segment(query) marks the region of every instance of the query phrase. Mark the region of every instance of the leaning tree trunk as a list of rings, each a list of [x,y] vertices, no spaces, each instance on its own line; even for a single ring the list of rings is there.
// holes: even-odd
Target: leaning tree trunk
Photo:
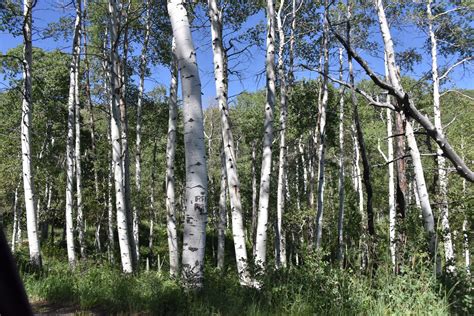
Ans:
[[[112,154],[115,194],[115,199],[117,216],[117,225],[122,268],[123,272],[132,274],[133,270],[132,249],[131,249],[129,236],[130,236],[127,212],[123,164],[122,139],[122,133],[121,118],[119,106],[120,98],[120,78],[119,80],[120,71],[119,60],[117,51],[118,47],[118,31],[119,29],[117,11],[118,5],[115,0],[109,0],[110,28],[110,43],[111,83],[112,99],[110,112],[111,114],[111,132]]]
[[[437,156],[439,188],[440,207],[439,205],[441,220],[443,241],[445,253],[446,267],[446,271],[449,273],[455,273],[455,258],[453,245],[448,215],[449,210],[448,201],[448,178],[446,164],[446,159],[443,155],[442,149],[438,148],[437,151]],[[432,68],[431,69],[433,85],[433,94],[434,124],[438,133],[443,134],[443,128],[441,119],[440,98],[440,94],[439,90],[440,82],[438,74],[437,47],[437,39],[433,27],[433,22],[434,18],[432,14],[431,7],[432,0],[428,0],[427,7],[428,25],[431,47]]]
[[[188,286],[202,288],[206,233],[207,211],[207,169],[201,97],[201,85],[194,46],[192,39],[189,21],[184,0],[169,0],[167,6],[176,43],[176,54],[180,70],[182,86],[185,154],[186,176],[186,201],[185,212],[186,220],[184,224],[183,250],[182,265],[184,279]]]
[[[414,169],[417,190],[420,200],[425,230],[429,238],[428,248],[431,255],[434,259],[436,250],[435,247],[435,229],[434,218],[430,203],[421,161],[421,158],[410,120],[408,118],[406,121],[405,133]],[[382,0],[376,0],[376,7],[381,31],[384,43],[384,47],[387,58],[388,71],[391,84],[394,86],[395,90],[401,94],[405,95],[397,69],[395,58],[395,53],[388,23],[382,2]]]
[[[140,198],[141,192],[141,145],[142,113],[142,107],[144,88],[144,83],[147,61],[147,52],[150,33],[150,25],[151,21],[149,4],[148,0],[145,0],[146,17],[145,18],[145,35],[140,58],[140,75],[138,99],[137,103],[136,132],[136,142],[135,165],[136,204],[134,207],[133,216],[133,236],[135,244],[135,249],[137,261],[139,257],[139,227],[141,202]]]
[[[329,63],[329,34],[327,0],[325,2],[326,11],[325,9],[323,40],[323,52],[324,60],[322,90],[322,96],[320,106],[319,118],[320,120],[319,124],[318,165],[318,199],[317,204],[316,227],[315,229],[316,233],[315,248],[319,249],[321,245],[322,233],[322,223],[324,208],[325,173],[325,158],[326,136],[326,110],[328,102],[328,85]]]
[[[75,28],[73,40],[72,58],[70,65],[70,79],[68,103],[68,119],[67,126],[68,130],[67,135],[66,149],[67,155],[66,166],[67,170],[66,197],[66,211],[65,215],[66,219],[66,235],[68,260],[71,267],[75,266],[76,257],[75,253],[74,240],[73,210],[74,182],[74,158],[75,153],[74,144],[75,120],[76,110],[78,98],[76,98],[76,86],[78,83],[79,76],[77,74],[79,71],[80,39],[81,19],[81,2],[80,0],[76,2],[76,11]]]
[[[279,163],[278,174],[277,197],[277,216],[275,233],[276,263],[276,268],[286,267],[286,247],[285,234],[282,227],[283,216],[285,205],[285,187],[287,179],[287,172],[286,163],[287,159],[286,128],[288,111],[287,102],[287,90],[286,77],[284,63],[284,55],[285,37],[282,18],[282,11],[286,1],[281,0],[277,15],[277,26],[279,37],[278,68],[278,72],[280,83],[280,144]]]
[[[168,136],[167,140],[166,159],[166,198],[167,220],[167,227],[170,269],[170,275],[173,277],[177,277],[179,272],[179,255],[177,234],[175,190],[175,182],[174,169],[176,146],[176,140],[177,118],[178,114],[177,105],[178,73],[178,65],[176,57],[176,47],[175,40],[173,37],[172,46],[171,82],[170,89],[170,95],[168,103],[169,107]]]
[[[209,0],[209,14],[211,22],[211,30],[213,47],[214,67],[214,71],[217,97],[221,116],[221,130],[223,145],[225,175],[227,179],[232,218],[232,229],[237,268],[241,284],[245,285],[250,284],[250,277],[247,265],[247,254],[244,225],[244,216],[242,208],[240,190],[240,183],[238,175],[236,151],[234,148],[234,142],[227,102],[228,89],[227,58],[222,41],[222,32],[223,28],[222,13],[217,6],[217,0]]]
[[[344,256],[344,240],[343,236],[344,212],[344,197],[345,193],[344,188],[344,179],[345,175],[344,164],[344,90],[342,85],[339,90],[340,103],[339,104],[339,162],[338,160],[339,168],[339,179],[338,184],[339,202],[338,225],[337,231],[338,233],[338,247],[337,258],[342,264]],[[343,76],[343,49],[339,47],[339,63],[340,67],[339,74],[339,79],[342,80]]]
[[[275,28],[274,24],[275,16],[273,0],[267,0],[267,4],[266,13],[267,17],[266,62],[266,103],[265,108],[264,131],[261,172],[259,199],[259,207],[257,223],[257,228],[255,252],[255,263],[257,267],[264,268],[266,260],[267,232],[268,220],[268,214],[270,191],[271,165],[272,161],[273,125],[274,114],[275,94],[275,48],[274,44],[275,36]]]
[[[34,178],[33,174],[31,142],[32,116],[32,83],[31,79],[32,55],[32,17],[33,1],[29,0],[24,0],[24,17],[22,29],[24,41],[23,66],[23,95],[22,106],[21,129],[22,165],[23,182],[27,224],[27,230],[30,258],[31,263],[40,269],[42,264],[41,260],[40,246],[37,229],[37,211],[35,202]]]

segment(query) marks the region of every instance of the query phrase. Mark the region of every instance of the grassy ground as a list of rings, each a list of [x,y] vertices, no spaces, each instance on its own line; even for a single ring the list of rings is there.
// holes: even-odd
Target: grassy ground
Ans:
[[[26,262],[19,257],[20,268],[27,292],[36,312],[75,313],[147,313],[159,315],[289,315],[429,315],[468,314],[472,312],[472,298],[469,285],[459,282],[450,289],[431,276],[431,272],[418,267],[399,276],[394,276],[383,267],[379,268],[375,277],[369,277],[347,270],[336,268],[316,258],[306,260],[305,266],[279,271],[269,271],[262,281],[264,285],[261,291],[240,287],[233,267],[220,271],[207,267],[204,290],[197,292],[186,291],[179,282],[171,279],[164,273],[143,271],[132,276],[123,275],[117,267],[109,265],[106,261],[91,260],[81,262],[74,271],[70,270],[64,260],[46,258],[44,268],[41,272],[31,270]]]

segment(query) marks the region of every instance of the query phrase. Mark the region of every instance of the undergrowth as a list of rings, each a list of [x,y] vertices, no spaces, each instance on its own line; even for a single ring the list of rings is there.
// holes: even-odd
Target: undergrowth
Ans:
[[[145,312],[160,315],[305,315],[313,314],[322,315],[427,315],[468,314],[472,313],[472,287],[465,279],[457,281],[449,287],[432,276],[431,271],[418,266],[395,277],[388,268],[380,267],[374,277],[363,275],[358,271],[339,269],[317,258],[306,260],[305,265],[277,271],[269,269],[261,280],[263,286],[260,290],[240,287],[235,272],[231,266],[223,271],[207,267],[204,288],[198,292],[186,291],[178,281],[170,279],[167,274],[153,271],[129,275],[122,274],[118,268],[103,262],[82,261],[72,271],[64,260],[51,260],[46,262],[42,271],[32,271],[27,264],[19,264],[27,293],[32,301],[42,301],[63,306],[73,306],[79,310],[97,310],[110,313]]]

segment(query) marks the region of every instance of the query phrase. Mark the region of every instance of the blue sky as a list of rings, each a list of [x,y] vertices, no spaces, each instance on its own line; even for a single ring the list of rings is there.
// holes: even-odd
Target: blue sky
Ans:
[[[251,47],[247,55],[240,58],[237,63],[242,75],[240,79],[231,75],[229,89],[229,96],[237,95],[243,91],[255,91],[265,87],[265,77],[261,75],[264,69],[264,63],[265,53],[263,49],[258,47]],[[204,106],[208,106],[214,98],[215,94],[210,33],[209,29],[193,31],[202,84],[203,100]],[[48,23],[58,21],[61,16],[73,14],[72,8],[64,9],[59,6],[63,3],[57,0],[39,0],[33,12],[34,22],[34,30],[43,30]],[[407,26],[400,30],[392,30],[398,52],[412,47],[421,49],[426,39],[426,34],[413,27]],[[152,69],[150,77],[146,79],[145,88],[148,92],[158,84],[168,87],[170,78],[168,69],[159,66]],[[60,49],[66,52],[71,52],[70,42],[60,41],[55,41],[51,39],[40,39],[42,32],[37,32],[33,38],[33,46],[47,50]],[[461,88],[474,88],[473,72],[465,71],[461,68],[452,73],[451,80],[447,85]],[[21,44],[23,39],[4,32],[0,32],[0,50],[3,54],[8,50]],[[374,52],[370,54],[359,52],[367,60],[373,69],[378,73],[383,74],[383,60],[380,53]],[[430,58],[424,51],[422,63],[416,65],[411,76],[419,78],[430,69]],[[245,32],[247,28],[265,19],[264,12],[262,11],[252,17],[244,24],[241,32]],[[296,73],[297,79],[318,77],[315,73],[300,70]],[[370,35],[373,41],[381,43],[381,37],[378,30],[374,28]],[[441,66],[451,63],[456,60],[455,56],[448,60],[440,59]],[[368,78],[356,67],[358,80]],[[337,71],[338,67],[335,63],[330,67],[333,72]],[[5,88],[5,82],[0,80],[0,90]],[[138,43],[134,53],[140,53],[140,44]],[[337,57],[333,57],[335,62]]]

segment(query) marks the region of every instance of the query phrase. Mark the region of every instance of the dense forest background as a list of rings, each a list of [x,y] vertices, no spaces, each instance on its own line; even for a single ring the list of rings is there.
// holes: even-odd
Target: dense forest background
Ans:
[[[474,159],[474,93],[472,89],[473,7],[469,1],[272,1],[123,1],[77,0],[63,6],[66,14],[43,29],[35,29],[35,3],[11,0],[0,3],[1,31],[23,39],[25,44],[1,52],[0,61],[0,200],[1,226],[8,239],[28,295],[35,311],[149,312],[155,314],[473,314],[474,308],[470,255],[473,249],[474,198],[472,170]],[[217,97],[201,98],[199,75],[187,75],[194,64],[200,72],[213,72],[190,59],[206,44],[213,62]],[[28,62],[28,24],[34,38],[47,38],[53,43],[70,42],[68,49],[41,49],[33,41]],[[200,172],[201,159],[206,169],[200,183],[203,192],[192,198],[200,208],[189,208],[190,184]],[[403,40],[407,30],[418,32],[424,43],[421,48],[410,48]],[[145,78],[155,78],[157,68],[170,83],[164,85]],[[34,183],[34,195],[28,199],[25,178]],[[254,86],[248,91],[236,91],[240,81]],[[261,65],[255,65],[257,51],[266,51]],[[32,236],[38,237],[38,250],[32,250]],[[25,159],[29,161],[31,174],[26,178]],[[194,239],[197,227],[204,238]],[[194,37],[188,39],[183,24]],[[178,17],[176,9],[187,13]]]

